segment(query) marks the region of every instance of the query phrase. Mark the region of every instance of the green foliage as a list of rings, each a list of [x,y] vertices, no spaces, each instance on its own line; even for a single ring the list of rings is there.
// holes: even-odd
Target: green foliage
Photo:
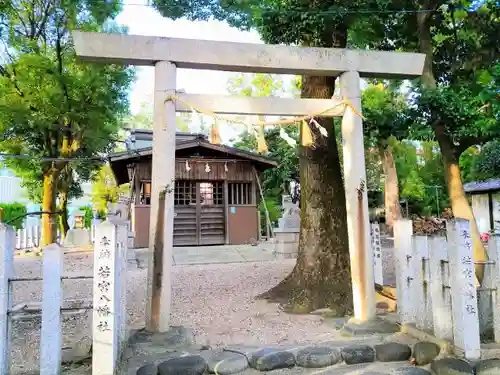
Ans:
[[[102,163],[99,156],[114,149],[114,140],[120,126],[121,118],[128,112],[128,90],[135,72],[123,66],[98,64],[85,64],[75,58],[70,32],[75,29],[90,31],[122,31],[106,21],[115,16],[120,9],[119,1],[102,2],[69,0],[64,2],[9,2],[0,16],[0,38],[7,54],[0,65],[0,150],[7,153],[28,155],[29,159],[7,159],[6,164],[16,172],[28,189],[31,199],[41,201],[41,180],[45,174],[56,172],[60,174],[57,189],[69,190],[69,195],[75,199],[81,194],[80,183],[91,178],[93,173]],[[83,161],[73,162],[69,168],[65,160],[41,160],[47,158],[81,158]]]
[[[269,151],[266,155],[274,159],[278,162],[278,167],[267,170],[263,173],[262,183],[264,196],[280,200],[282,194],[286,192],[284,188],[292,178],[299,175],[299,165],[297,148],[290,147],[280,136],[278,127],[273,127],[265,130],[265,137]],[[255,136],[246,132],[241,135],[239,140],[234,143],[234,147],[240,148],[246,150],[255,151],[257,147]],[[293,138],[298,139],[298,127],[290,126],[285,128],[286,133]]]
[[[369,202],[369,207],[375,207],[378,203],[378,194],[383,190],[382,171],[379,149],[371,146],[369,142],[370,140],[369,138],[365,138],[365,162],[366,168],[367,186],[368,192],[373,192],[373,199],[368,196]]]
[[[474,4],[468,0],[451,3],[433,2],[421,6],[435,8],[437,12],[419,13],[415,12],[397,13],[382,17],[375,16],[370,22],[377,27],[360,27],[351,29],[351,40],[359,47],[368,47],[372,49],[419,51],[427,54],[427,65],[422,80],[411,82],[409,96],[411,109],[408,113],[408,123],[411,127],[409,137],[423,141],[438,139],[448,162],[454,163],[459,159],[465,181],[474,179],[475,147],[497,138],[500,134],[498,128],[499,115],[498,100],[498,64],[500,53],[498,46],[498,36],[500,32],[500,10],[496,0],[487,0]],[[445,182],[440,152],[432,151],[427,160],[414,164],[414,160],[397,173],[405,183],[403,194],[413,202],[418,203],[423,191],[423,201],[414,209],[424,213],[429,210],[423,202],[438,192],[444,192]],[[396,8],[419,11],[421,5],[414,2],[400,1],[393,4]],[[448,197],[444,194],[445,201],[439,196],[440,208],[448,204]],[[477,12],[467,12],[457,8],[470,9],[473,4]],[[417,167],[419,180],[411,169],[412,165]],[[431,203],[430,208],[438,206]]]
[[[480,151],[478,146],[471,146],[465,151],[461,155],[459,161],[460,170],[461,170],[462,179],[466,182],[474,181],[476,176],[475,177],[474,167],[475,161]]]
[[[229,80],[227,87],[227,91],[231,94],[236,96],[259,97],[280,96],[278,95],[284,92],[284,84],[283,79],[279,76],[261,73],[258,73],[250,75],[239,74]]]
[[[92,206],[88,205],[87,206],[83,206],[78,209],[83,212],[84,212],[84,227],[87,229],[91,228],[92,224],[93,216],[93,211]]]
[[[420,127],[427,127],[429,123],[441,123],[446,124],[446,131],[453,141],[454,151],[457,157],[471,146],[481,144],[500,136],[500,128],[495,113],[488,114],[481,110],[487,104],[479,94],[480,88],[473,85],[464,83],[463,85],[447,86],[440,86],[434,90],[419,90],[419,96],[415,104],[417,104],[413,111],[416,120],[420,125]]]
[[[219,1],[205,0],[153,0],[153,5],[162,15],[174,19],[185,18],[192,20],[207,20],[212,18],[225,21],[231,25],[244,30],[256,29],[266,43],[281,44],[290,44],[324,46],[342,46],[347,40],[347,30],[350,26],[362,23],[365,30],[369,30],[374,25],[370,20],[375,16],[366,9],[387,9],[392,2],[385,0],[380,0],[375,3],[363,1],[309,1],[305,2],[300,0],[266,0],[262,1],[250,0],[223,0]],[[363,8],[365,12],[356,12]]]
[[[93,208],[102,215],[107,211],[107,203],[117,203],[120,195],[127,195],[129,188],[128,183],[117,187],[111,167],[106,163],[99,171],[92,185],[92,195],[91,197]]]
[[[427,57],[431,70],[425,72],[422,81],[414,81],[410,87],[412,107],[411,121],[419,126],[413,126],[412,137],[420,139],[434,139],[433,130],[439,129],[441,140],[448,139],[455,158],[471,146],[484,143],[499,136],[496,124],[499,118],[498,103],[498,86],[500,49],[498,49],[498,36],[500,32],[500,8],[495,0],[486,0],[481,2],[461,1],[452,5],[445,5],[441,2],[434,2],[432,6],[439,10],[431,13],[397,13],[381,18],[374,17],[372,22],[381,24],[371,30],[376,34],[367,38],[363,29],[357,29],[357,46],[375,49],[387,49],[425,52],[433,55]],[[401,1],[394,4],[395,7],[418,11],[420,7],[416,2]],[[477,12],[467,12],[462,9],[476,8]]]
[[[136,114],[127,116],[123,122],[125,127],[129,129],[153,129],[153,100],[151,99],[142,103],[139,110]],[[178,113],[176,119],[176,130],[182,132],[189,132],[189,125],[191,122],[191,113]]]
[[[3,222],[8,223],[16,229],[23,229],[23,223],[26,218],[27,210],[25,204],[17,202],[13,203],[0,203],[0,209],[2,210],[3,218]]]
[[[375,146],[385,146],[391,136],[397,139],[404,139],[408,134],[408,127],[406,121],[407,103],[405,97],[398,91],[399,87],[391,87],[389,82],[369,85],[362,93],[362,106],[364,119],[363,124],[365,137]]]
[[[274,227],[275,227],[282,214],[281,203],[277,201],[275,197],[264,197],[265,207],[264,206],[264,202],[261,200],[259,204],[259,208],[261,220],[260,219],[261,229],[261,233],[266,234],[266,226],[267,224],[265,208],[267,208],[269,214],[269,218]]]
[[[292,178],[298,176],[299,161],[298,160],[298,150],[288,145],[279,135],[280,128],[276,126],[265,128],[264,134],[268,147],[269,152],[265,155],[274,159],[278,162],[278,166],[272,169],[266,170],[263,175],[263,192],[264,196],[281,203],[281,195],[287,191],[284,188]],[[291,87],[286,87],[283,81],[280,77],[269,74],[258,74],[246,75],[240,74],[229,80],[227,87],[228,92],[233,95],[258,97],[273,96],[277,96],[291,91],[293,95],[296,94],[296,87],[301,84],[299,80],[294,80]],[[254,152],[257,150],[257,141],[254,135],[245,131],[234,144],[235,147]],[[298,126],[288,126],[284,128],[286,133],[294,139],[298,139]]]
[[[471,150],[467,153],[463,153],[461,160],[462,165],[465,165],[469,168],[463,168],[461,172],[467,171],[466,180],[469,181],[483,181],[491,179],[496,179],[500,178],[500,141],[492,141],[487,143],[479,149],[477,148]]]
[[[424,215],[435,215],[442,212],[449,204],[449,199],[445,187],[444,172],[444,168],[438,146],[435,142],[423,142],[397,141],[393,140],[391,143],[395,160],[398,177],[400,184],[400,198],[408,202],[408,209],[410,214]]]
[[[58,184],[57,188],[60,193],[63,189],[66,193],[66,185],[69,200],[77,199],[83,196],[83,191],[81,185],[82,182],[90,180],[94,173],[95,164],[100,166],[101,162],[85,161],[83,162],[74,162],[63,167],[58,179]],[[26,188],[28,198],[34,202],[42,203],[43,193],[43,185],[41,181],[43,177],[43,172],[41,168],[41,163],[36,162],[31,164],[33,169],[24,169],[16,168],[16,176],[21,178],[21,185]],[[76,177],[75,169],[80,172]]]

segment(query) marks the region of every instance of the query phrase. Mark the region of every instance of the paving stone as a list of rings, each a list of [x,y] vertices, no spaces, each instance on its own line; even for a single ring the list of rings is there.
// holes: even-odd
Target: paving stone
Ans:
[[[263,348],[261,347],[263,346],[249,345],[228,345],[230,346],[225,346],[223,349],[224,351],[235,352],[245,355],[249,359],[253,353],[258,351]]]
[[[151,364],[147,364],[141,367],[137,370],[136,375],[157,375],[157,366],[153,363],[149,363]]]
[[[323,346],[309,346],[298,351],[296,355],[296,364],[301,367],[308,368],[318,368],[330,366],[340,362],[342,358],[340,350],[334,348]]]
[[[92,338],[89,336],[84,336],[77,341],[68,349],[62,349],[62,356],[61,363],[74,363],[81,362],[87,359],[92,358]]]
[[[500,374],[500,359],[486,359],[488,360],[483,360],[478,363],[475,367],[475,374],[478,375],[496,375]]]
[[[206,362],[201,356],[193,355],[189,356],[171,359],[167,361],[163,362],[158,365],[158,375],[201,375],[205,372],[206,368]]]
[[[373,320],[360,322],[355,319],[349,319],[342,329],[344,333],[354,336],[364,336],[371,335],[379,333],[388,334],[392,333],[396,333],[400,331],[400,326],[393,322],[383,319],[377,317]]]
[[[390,362],[403,361],[408,360],[411,356],[411,348],[407,345],[394,342],[390,342],[382,344],[379,345],[375,345],[376,359],[382,362]]]
[[[463,360],[454,358],[446,358],[438,360],[431,362],[431,370],[437,375],[473,375],[474,371],[471,365]]]
[[[415,361],[415,364],[420,366],[425,365],[430,363],[440,354],[440,350],[439,346],[434,343],[430,342],[419,342],[414,345],[413,350],[413,357]]]
[[[249,364],[246,356],[245,355],[232,352],[223,351],[215,354],[208,359],[207,362],[208,371],[210,374],[214,374],[216,369],[219,375],[229,375],[238,373],[243,371],[249,367]]]
[[[402,368],[394,369],[391,371],[391,375],[430,375],[432,374],[428,371],[424,369],[416,367],[400,367]]]
[[[156,345],[162,345],[168,348],[176,348],[194,345],[195,341],[194,338],[194,334],[192,329],[179,326],[173,326],[166,332],[149,332],[144,329],[137,330],[131,335],[130,342],[131,344],[136,343],[152,343]]]
[[[260,371],[270,371],[275,369],[290,368],[295,367],[295,358],[292,352],[284,350],[273,348],[264,348],[253,353],[249,361],[250,367]]]
[[[375,352],[373,348],[369,346],[365,345],[353,345],[342,348],[342,357],[344,360],[347,365],[363,363],[372,362],[375,360]]]

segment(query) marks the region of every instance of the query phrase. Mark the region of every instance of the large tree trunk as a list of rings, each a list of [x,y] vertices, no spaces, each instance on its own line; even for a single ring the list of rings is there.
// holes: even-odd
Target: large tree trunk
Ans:
[[[305,313],[328,306],[338,316],[344,316],[352,313],[353,307],[345,193],[334,125],[332,119],[322,118],[315,118],[328,132],[328,137],[323,137],[315,127],[311,128],[315,141],[312,147],[299,146],[301,194],[301,224],[298,256],[296,264],[291,274],[275,287],[260,296],[275,301],[285,303],[288,310],[297,313]],[[335,81],[334,77],[315,77],[303,76],[302,80],[301,97],[330,99],[334,95]],[[330,47],[345,48],[347,43],[347,26],[334,30],[326,27],[320,47]]]
[[[296,265],[291,274],[277,286],[260,296],[275,301],[285,303],[290,311],[304,313],[320,308],[330,307],[339,317],[353,312],[351,283],[345,195],[334,127],[332,119],[318,118],[317,121],[328,130],[328,137],[321,136],[317,129],[312,129],[315,142],[312,147],[300,146],[301,222],[299,253]],[[302,86],[302,98],[331,98],[334,90],[334,79],[330,77],[303,77]]]
[[[473,253],[474,261],[481,261],[488,260],[488,255],[480,239],[480,233],[471,208],[464,191],[459,166],[459,160],[460,154],[453,142],[451,135],[447,132],[444,124],[436,120],[433,124],[434,131],[440,147],[443,159],[448,192],[450,199],[454,217],[466,219],[471,221],[471,234],[473,242]],[[419,48],[420,52],[426,55],[422,80],[423,87],[428,90],[433,90],[437,88],[437,84],[433,70],[433,49],[431,31],[431,19],[432,13],[417,13]],[[484,264],[476,264],[476,277],[481,282],[484,275]],[[440,114],[437,114],[434,118],[438,119]]]
[[[385,214],[386,225],[392,230],[395,220],[399,220],[401,217],[401,209],[399,200],[399,186],[397,172],[392,151],[389,145],[380,145],[379,150],[382,162],[384,177],[384,192]]]
[[[52,168],[44,174],[43,183],[43,188],[42,211],[44,212],[42,215],[42,234],[41,247],[43,247],[56,242],[57,238],[57,226],[56,205],[57,183],[59,172],[56,168]]]
[[[65,238],[67,233],[69,229],[68,218],[68,207],[69,193],[70,187],[73,181],[73,172],[70,165],[65,165],[61,171],[58,179],[59,183],[59,210],[60,214],[58,217],[59,230],[61,235],[61,241]]]
[[[61,240],[65,238],[67,233],[69,229],[68,218],[68,190],[64,185],[59,193],[59,211],[61,212],[59,216],[59,230],[61,234]]]

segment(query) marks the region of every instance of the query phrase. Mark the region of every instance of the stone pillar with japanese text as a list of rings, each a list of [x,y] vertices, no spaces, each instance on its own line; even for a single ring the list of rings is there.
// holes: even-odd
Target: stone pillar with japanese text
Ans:
[[[374,279],[375,283],[383,285],[384,282],[383,277],[382,247],[381,243],[380,226],[378,223],[371,223],[370,228],[371,244],[373,251],[372,250],[373,256],[373,267]]]
[[[450,271],[452,282],[450,282],[452,302],[453,328],[454,345],[463,351],[466,359],[480,359],[480,337],[478,311],[477,294],[475,282],[475,274],[472,247],[470,221],[458,218],[447,223],[447,237],[451,244],[449,253]]]
[[[127,222],[113,217],[96,226],[94,250],[94,274],[93,297],[93,375],[113,375],[119,358],[127,338],[126,331],[126,254],[127,244],[126,240],[127,228]]]

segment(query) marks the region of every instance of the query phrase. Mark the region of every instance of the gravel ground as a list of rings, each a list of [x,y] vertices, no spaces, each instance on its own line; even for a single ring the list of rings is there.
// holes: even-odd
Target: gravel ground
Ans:
[[[284,278],[293,268],[294,260],[275,261],[256,263],[246,263],[235,265],[219,265],[185,266],[176,268],[174,272],[174,303],[172,324],[194,327],[196,340],[200,343],[218,346],[225,344],[244,344],[248,345],[290,343],[309,341],[319,337],[331,334],[332,328],[322,324],[322,318],[314,315],[291,315],[280,311],[277,305],[252,299],[256,295],[264,292]]]
[[[251,345],[288,343],[293,344],[336,339],[336,334],[332,327],[323,323],[321,317],[313,315],[293,315],[282,313],[276,304],[253,300],[254,296],[269,289],[277,283],[292,270],[295,259],[250,263],[216,264],[175,266],[172,273],[173,295],[172,325],[182,325],[194,329],[197,343],[208,344],[213,347],[230,344],[240,344]],[[13,341],[11,356],[12,362],[12,374],[31,374],[37,369],[39,358],[40,318],[33,318],[14,322],[12,331]],[[144,326],[147,269],[134,268],[128,271],[128,320],[130,328],[138,328]],[[63,320],[63,347],[71,347],[77,341],[85,337],[91,337],[91,312],[74,315],[66,315]],[[41,301],[41,283],[34,281],[29,282],[15,282],[14,287],[14,304]],[[91,298],[92,288],[92,280],[68,280],[63,282],[63,291],[65,300]],[[87,275],[92,274],[92,254],[66,254],[65,259],[64,274],[76,272]],[[19,258],[15,260],[16,277],[32,277],[41,276],[41,258]],[[389,262],[384,261],[384,265],[390,268],[386,271],[392,272]]]

